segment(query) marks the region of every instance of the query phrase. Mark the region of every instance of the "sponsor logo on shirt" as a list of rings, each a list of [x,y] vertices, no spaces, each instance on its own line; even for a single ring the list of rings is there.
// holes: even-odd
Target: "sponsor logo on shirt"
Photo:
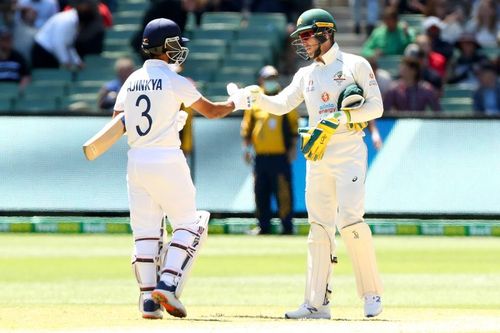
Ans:
[[[321,96],[322,101],[326,103],[330,98],[329,94],[327,92],[323,92]]]
[[[340,86],[345,79],[346,79],[345,76],[342,71],[338,71],[338,72],[334,74],[333,80]]]
[[[321,105],[320,106],[319,111],[319,115],[323,115],[333,113],[336,111],[336,105],[333,103],[326,103]]]

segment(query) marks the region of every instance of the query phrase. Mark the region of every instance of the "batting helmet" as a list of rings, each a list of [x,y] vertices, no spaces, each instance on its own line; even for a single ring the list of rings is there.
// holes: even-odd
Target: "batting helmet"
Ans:
[[[141,46],[143,51],[148,55],[158,55],[163,53],[167,54],[172,62],[179,65],[184,62],[188,54],[188,49],[183,46],[189,39],[182,37],[180,28],[174,21],[163,18],[151,20],[146,26],[143,33],[142,44]]]

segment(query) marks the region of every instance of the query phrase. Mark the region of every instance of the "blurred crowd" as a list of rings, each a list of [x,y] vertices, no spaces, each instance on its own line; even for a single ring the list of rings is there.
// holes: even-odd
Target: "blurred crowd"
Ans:
[[[360,52],[372,64],[384,98],[386,113],[405,111],[442,110],[441,101],[448,86],[473,91],[473,107],[476,112],[488,115],[500,115],[500,104],[498,76],[500,71],[500,59],[498,50],[500,41],[500,2],[493,0],[350,0],[352,29],[340,25],[335,39],[343,50],[342,34],[353,33],[365,41]],[[19,82],[21,89],[29,84],[31,68],[66,68],[77,72],[85,67],[85,56],[89,54],[101,54],[107,29],[113,29],[113,13],[119,10],[120,2],[115,0],[0,0],[0,81]],[[142,24],[128,43],[139,53],[141,34],[146,23],[155,18],[164,17],[176,21],[183,30],[186,26],[189,14],[195,17],[195,24],[200,25],[202,14],[209,11],[229,11],[242,12],[243,16],[256,12],[277,12],[286,14],[288,23],[287,31],[293,31],[298,14],[316,5],[313,0],[151,0],[145,2]],[[289,42],[285,44],[278,68],[284,75],[294,73],[295,53]],[[398,69],[389,73],[379,64],[390,57],[399,57]],[[400,17],[407,14],[423,14],[420,26],[414,27]],[[98,103],[103,104],[103,90]]]
[[[499,14],[500,4],[493,0],[460,1],[442,0],[433,0],[427,1],[411,0],[405,1],[389,0],[381,16],[381,23],[374,27],[368,17],[364,31],[368,33],[360,55],[367,58],[375,69],[383,96],[386,113],[405,111],[422,111],[429,110],[438,111],[442,109],[440,102],[448,86],[473,92],[473,111],[487,115],[500,115],[500,86],[498,80],[500,69],[500,52],[498,52],[500,41],[500,21]],[[399,69],[396,75],[392,75],[380,68],[377,63],[389,57],[400,57]],[[420,26],[410,27],[408,23],[400,19],[401,14],[423,14]],[[356,21],[353,33],[361,33],[360,21]]]

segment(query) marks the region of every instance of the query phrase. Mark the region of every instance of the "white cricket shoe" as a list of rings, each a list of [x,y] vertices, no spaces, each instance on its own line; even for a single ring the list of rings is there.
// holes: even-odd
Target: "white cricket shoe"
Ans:
[[[171,289],[162,281],[160,281],[155,289],[152,293],[152,297],[155,302],[159,304],[171,315],[175,317],[179,317],[181,318],[186,317],[187,313],[185,307],[175,295],[175,292],[167,289]]]
[[[312,307],[305,303],[298,308],[298,309],[294,311],[290,311],[285,313],[285,318],[288,319],[331,319],[330,310],[330,305],[324,305],[319,308]]]
[[[381,313],[383,309],[381,300],[381,296],[372,294],[367,294],[369,295],[364,296],[364,311],[365,317],[369,317],[368,318],[377,316]]]

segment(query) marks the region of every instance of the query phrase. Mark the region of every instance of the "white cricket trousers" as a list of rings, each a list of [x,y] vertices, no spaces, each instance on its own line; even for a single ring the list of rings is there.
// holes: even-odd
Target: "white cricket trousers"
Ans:
[[[135,238],[144,237],[160,237],[161,220],[166,215],[173,228],[188,227],[197,221],[195,198],[196,192],[185,157],[179,148],[164,148],[153,147],[149,148],[133,148],[129,150],[128,155],[127,175],[128,193],[132,231]]]
[[[338,230],[355,223],[364,221],[365,181],[367,166],[367,148],[361,136],[340,136],[333,135],[322,160],[316,162],[307,160],[306,175],[306,205],[309,223],[315,222],[330,228],[337,226]]]

